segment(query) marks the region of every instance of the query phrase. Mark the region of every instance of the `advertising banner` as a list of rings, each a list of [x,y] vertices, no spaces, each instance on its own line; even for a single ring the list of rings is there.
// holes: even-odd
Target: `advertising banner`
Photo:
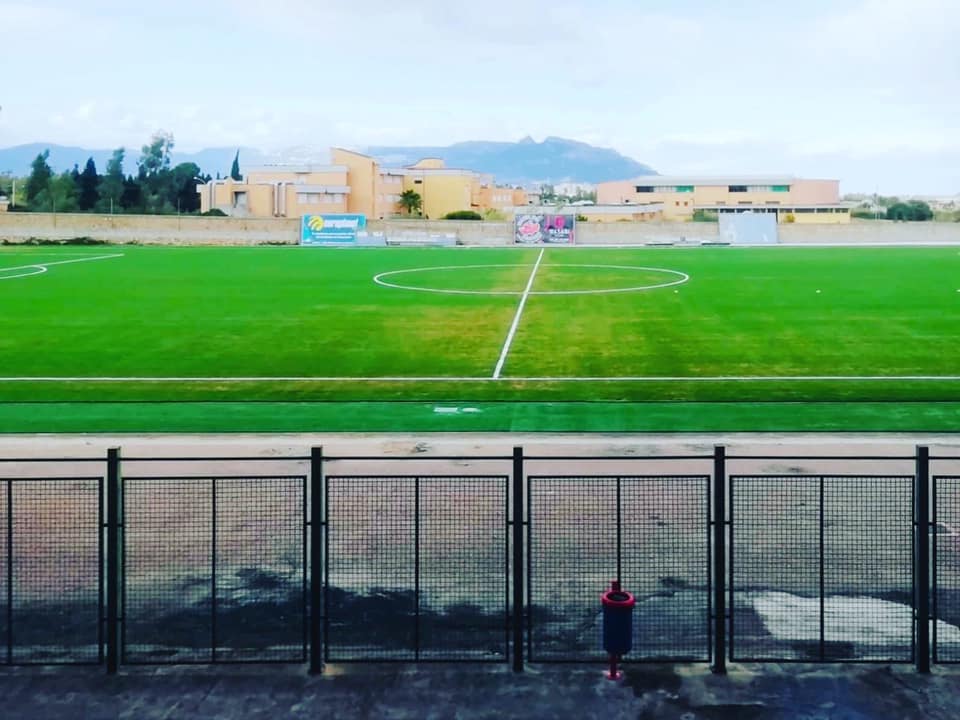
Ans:
[[[302,215],[301,236],[301,245],[350,244],[356,244],[358,232],[364,230],[366,226],[366,216],[361,214],[325,214],[321,215]]]
[[[522,244],[536,244],[540,243],[557,244],[573,244],[575,240],[575,215],[569,214],[518,214],[515,218],[515,242]]]

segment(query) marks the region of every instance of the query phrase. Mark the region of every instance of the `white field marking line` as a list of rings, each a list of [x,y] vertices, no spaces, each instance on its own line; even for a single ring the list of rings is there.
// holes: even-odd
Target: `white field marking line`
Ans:
[[[373,276],[374,283],[388,288],[447,294],[480,295],[491,295],[512,296],[522,294],[516,291],[482,291],[460,290],[453,289],[449,290],[399,285],[383,281],[383,277],[407,273],[485,268],[526,267],[526,264],[513,264],[456,265],[416,268],[383,272]]]
[[[533,285],[538,270],[545,251],[545,248],[541,250],[531,272],[525,289],[520,301],[512,323],[505,341],[495,368],[492,377],[495,380],[499,378],[521,318],[526,303]]]
[[[0,382],[92,382],[115,383],[133,382],[156,383],[196,383],[207,382],[230,383],[265,382],[427,382],[492,382],[497,381],[520,382],[622,382],[643,383],[668,382],[747,382],[814,381],[846,382],[855,381],[960,381],[960,375],[850,376],[795,376],[638,376],[584,377],[562,376],[503,376],[495,378],[488,376],[379,376],[375,377],[325,376],[153,376],[16,376],[0,377]]]
[[[6,280],[32,276],[35,275],[42,274],[48,271],[47,268],[41,265],[36,265],[32,266],[27,266],[22,269],[32,269],[32,272],[22,272],[17,274],[0,277],[0,280]],[[0,269],[0,274],[5,270]]]
[[[42,272],[46,272],[46,268],[51,266],[58,265],[109,259],[123,257],[123,253],[114,254],[79,258],[68,260],[32,264],[13,267],[0,267],[0,273],[16,270],[30,269],[35,268],[45,268]],[[4,277],[0,276],[0,280],[22,277],[21,274],[16,276]],[[40,273],[29,273],[31,275]]]
[[[622,288],[547,291],[532,291],[526,294],[537,296],[590,295],[636,292],[665,288],[686,283],[690,280],[690,276],[682,272],[664,268],[603,264],[543,263],[542,267],[563,267],[631,270],[657,272],[678,276],[679,280],[654,285],[638,286]],[[517,291],[498,291],[443,289],[404,285],[383,281],[385,277],[403,274],[434,271],[465,270],[481,268],[523,267],[523,264],[486,264],[482,265],[463,265],[424,267],[383,272],[373,276],[373,282],[386,288],[442,294],[490,296],[513,296],[525,294]]]

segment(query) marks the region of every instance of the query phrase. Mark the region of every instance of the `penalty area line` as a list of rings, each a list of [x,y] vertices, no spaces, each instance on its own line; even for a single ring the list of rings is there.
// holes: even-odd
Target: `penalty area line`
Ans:
[[[104,255],[97,256],[83,257],[67,260],[48,262],[32,263],[32,264],[13,267],[0,267],[0,272],[5,272],[9,271],[51,266],[74,263],[94,261],[123,257],[124,253]]]

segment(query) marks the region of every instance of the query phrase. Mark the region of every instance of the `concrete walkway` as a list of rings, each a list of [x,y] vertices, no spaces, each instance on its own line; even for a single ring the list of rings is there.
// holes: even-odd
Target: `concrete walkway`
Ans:
[[[310,677],[302,667],[261,666],[127,669],[117,677],[106,677],[100,669],[7,668],[0,672],[0,716],[8,720],[102,720],[127,717],[131,720],[285,718],[387,719],[391,720],[529,718],[713,720],[792,719],[809,720],[954,720],[960,716],[960,668],[937,668],[931,676],[919,676],[910,667],[779,665],[732,666],[728,677],[713,676],[705,666],[629,666],[622,682],[606,681],[600,667],[532,667],[518,676],[503,667],[371,665],[329,666],[324,676]]]

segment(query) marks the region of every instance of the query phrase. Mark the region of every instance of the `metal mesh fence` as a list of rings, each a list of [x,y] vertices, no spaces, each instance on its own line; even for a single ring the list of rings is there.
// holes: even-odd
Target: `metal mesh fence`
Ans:
[[[0,571],[0,627],[0,640],[3,644],[0,650],[0,659],[4,663],[12,663],[12,639],[9,615],[12,611],[12,600],[11,596],[13,587],[12,576],[12,543],[8,539],[8,535],[11,528],[10,520],[11,508],[10,503],[12,499],[11,485],[10,481],[2,481],[0,485]]]
[[[124,480],[124,597],[123,653],[125,663],[153,663],[302,661],[305,657],[305,479],[301,477],[259,477],[255,478],[129,478]]]
[[[933,540],[932,552],[934,593],[933,600],[933,657],[936,662],[947,663],[960,663],[960,477],[935,477],[933,482],[934,502],[934,520],[930,533]]]
[[[220,479],[216,481],[217,522],[216,551],[217,612],[215,616],[218,659],[262,661],[303,661],[306,656],[305,507],[305,478],[297,477],[262,479]]]
[[[731,519],[730,579],[731,593],[731,657],[746,661],[910,661],[913,656],[913,611],[912,502],[913,477],[774,476],[730,477]]]
[[[529,477],[529,596],[530,610],[529,657],[535,661],[590,661],[603,659],[599,596],[616,577],[635,597],[633,649],[625,660],[706,660],[709,656],[709,478],[704,476],[608,477]]]
[[[506,657],[507,567],[506,542],[507,478],[499,476],[449,477],[424,476],[382,477],[331,476],[327,478],[326,524],[327,552],[326,606],[327,610],[326,657],[330,661],[383,660],[505,661]]]
[[[4,650],[3,661],[12,664],[82,664],[99,662],[103,655],[101,619],[102,615],[101,478],[46,478],[3,481],[0,502],[3,517],[2,566]]]

